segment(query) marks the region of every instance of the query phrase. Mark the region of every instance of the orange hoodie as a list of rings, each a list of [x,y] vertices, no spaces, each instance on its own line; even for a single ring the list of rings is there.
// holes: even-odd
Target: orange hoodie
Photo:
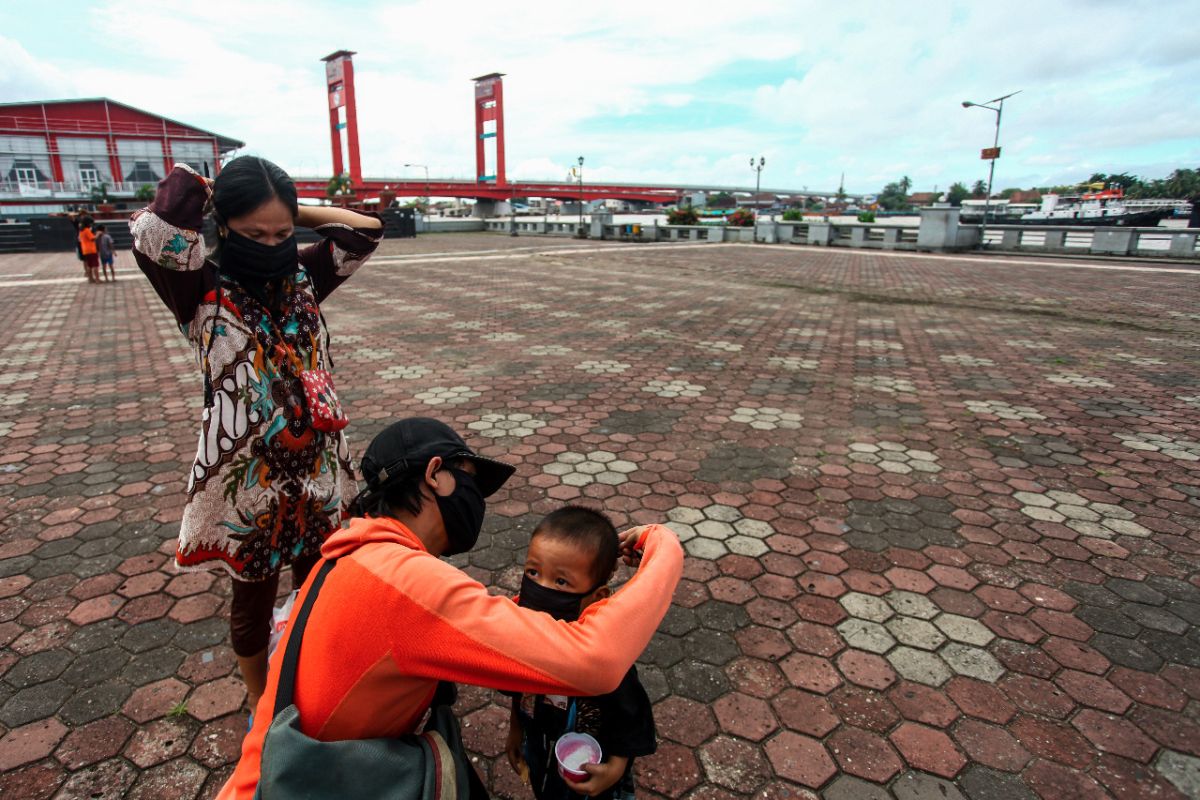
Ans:
[[[506,596],[491,595],[482,584],[426,551],[419,539],[401,523],[387,518],[354,518],[348,527],[332,534],[321,549],[324,559],[341,559],[327,577],[309,617],[298,666],[295,699],[305,734],[324,741],[396,736],[412,732],[428,706],[439,679],[515,692],[593,696],[613,691],[647,644],[666,612],[682,571],[682,550],[673,532],[659,525],[649,526],[638,543],[644,557],[633,578],[617,593],[588,607],[573,624],[519,606]],[[272,658],[266,689],[259,703],[236,770],[217,797],[252,799],[259,776],[263,739],[270,724],[282,658]],[[294,606],[293,620],[312,582],[309,578]],[[278,646],[284,652],[291,627]]]
[[[81,255],[88,255],[95,254],[97,250],[95,242],[96,237],[92,230],[88,228],[81,228],[79,232],[80,249]]]

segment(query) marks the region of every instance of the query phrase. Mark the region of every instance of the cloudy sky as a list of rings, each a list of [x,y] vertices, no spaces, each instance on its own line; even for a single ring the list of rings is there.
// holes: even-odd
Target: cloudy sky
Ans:
[[[331,174],[321,57],[340,48],[354,49],[363,164],[367,176],[422,175],[403,163],[427,163],[433,176],[469,178],[474,170],[471,76],[504,71],[509,179],[560,179],[581,153],[589,180],[753,184],[749,157],[766,156],[763,187],[833,190],[844,172],[847,191],[868,192],[907,174],[918,191],[987,177],[978,150],[991,144],[995,115],[960,105],[1022,89],[1005,107],[996,188],[1075,181],[1099,170],[1160,177],[1179,166],[1200,167],[1200,62],[1196,0],[1073,0],[982,2],[715,2],[491,3],[439,0],[337,2],[236,0],[60,2],[0,4],[0,102],[100,95],[234,137],[298,175]]]

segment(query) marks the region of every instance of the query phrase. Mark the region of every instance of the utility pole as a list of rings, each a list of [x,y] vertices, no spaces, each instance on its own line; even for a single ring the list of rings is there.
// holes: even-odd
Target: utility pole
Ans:
[[[977,107],[985,108],[996,113],[996,120],[993,147],[989,150],[984,150],[982,156],[990,160],[988,186],[983,219],[981,226],[979,247],[983,249],[986,244],[986,234],[988,219],[990,212],[990,202],[993,190],[993,184],[995,163],[1000,154],[998,140],[1004,100],[1008,99],[1022,90],[1018,91],[990,100],[985,103],[976,103],[969,101],[962,101],[963,108]],[[998,104],[993,107],[992,103]]]
[[[583,172],[584,158],[582,155],[578,157],[578,174],[580,197],[579,220],[579,226],[578,235],[582,236],[584,223],[583,220],[584,201],[583,186]]]

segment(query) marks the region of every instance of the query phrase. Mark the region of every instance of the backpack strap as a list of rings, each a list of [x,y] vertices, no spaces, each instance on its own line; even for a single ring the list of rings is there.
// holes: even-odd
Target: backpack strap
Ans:
[[[297,669],[303,635],[312,607],[327,576],[336,564],[336,560],[324,560],[320,567],[294,621],[288,634],[288,640],[280,670],[273,717],[293,703]],[[431,703],[431,707],[452,706],[457,698],[457,687],[455,683],[447,681],[440,681]]]
[[[325,560],[317,573],[288,635],[288,641],[280,671],[273,716],[277,716],[282,710],[293,704],[296,674],[303,634],[312,607],[327,576],[336,564],[336,560]]]

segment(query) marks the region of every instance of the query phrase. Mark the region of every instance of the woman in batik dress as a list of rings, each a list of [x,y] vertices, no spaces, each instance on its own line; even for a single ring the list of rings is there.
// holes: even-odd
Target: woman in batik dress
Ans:
[[[251,711],[264,688],[270,620],[281,568],[291,565],[297,587],[306,577],[327,535],[339,527],[344,507],[357,493],[347,442],[342,432],[317,430],[302,381],[329,369],[328,336],[318,305],[365,262],[383,236],[379,217],[337,208],[298,205],[295,185],[283,170],[265,159],[246,156],[231,161],[212,182],[181,163],[160,183],[154,201],[130,220],[136,260],[192,345],[202,376],[204,397],[198,451],[190,471],[176,557],[179,570],[224,569],[232,576],[231,639],[247,689]],[[210,210],[218,225],[218,246],[208,255],[201,234],[205,214]],[[312,228],[324,238],[299,251],[293,232],[296,226]],[[329,428],[319,407],[320,428]]]

